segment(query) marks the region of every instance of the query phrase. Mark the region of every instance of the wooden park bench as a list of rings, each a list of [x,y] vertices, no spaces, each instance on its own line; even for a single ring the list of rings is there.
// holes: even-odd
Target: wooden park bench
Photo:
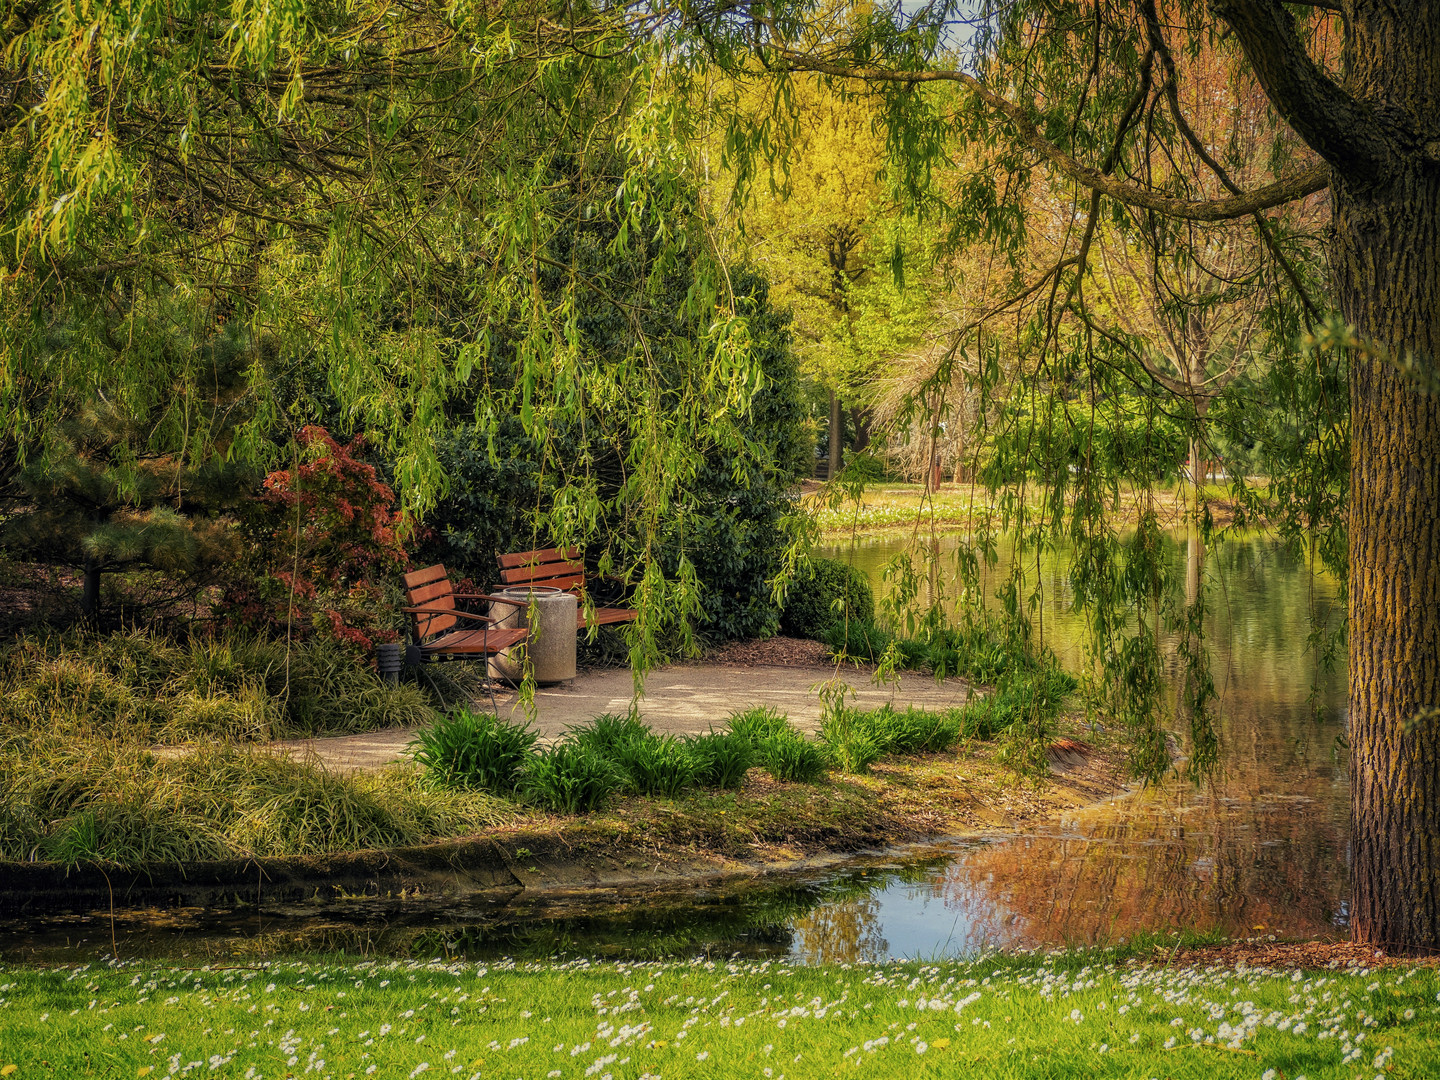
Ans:
[[[528,630],[521,628],[501,628],[494,617],[468,612],[457,606],[456,601],[490,601],[525,607],[524,602],[482,594],[455,592],[443,564],[405,574],[404,579],[409,606],[402,609],[411,619],[412,644],[407,651],[407,662],[417,664],[429,659],[445,660],[489,657],[517,644],[527,638]]]
[[[590,625],[599,626],[618,624],[634,620],[638,613],[633,609],[621,607],[594,607],[593,621],[587,622],[584,604],[586,585],[584,565],[579,560],[579,552],[572,548],[567,550],[555,549],[539,549],[498,556],[501,581],[507,586],[523,586],[528,585],[557,588],[577,593],[581,601],[577,615],[577,629],[585,631]]]

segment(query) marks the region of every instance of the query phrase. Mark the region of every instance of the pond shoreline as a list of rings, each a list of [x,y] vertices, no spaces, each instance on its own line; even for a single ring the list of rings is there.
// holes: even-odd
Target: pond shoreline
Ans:
[[[487,834],[387,849],[312,855],[242,858],[124,868],[87,863],[0,862],[0,916],[12,918],[47,913],[183,907],[225,908],[366,898],[445,900],[596,895],[623,890],[710,889],[783,874],[803,873],[866,858],[893,861],[920,846],[965,839],[1003,839],[1082,807],[1123,795],[1119,753],[1101,748],[1059,754],[1052,779],[1039,790],[995,764],[990,746],[972,746],[966,750],[879,762],[867,776],[838,776],[822,786],[778,783],[755,769],[738,792],[699,794],[682,800],[624,799],[610,811],[572,818],[554,818],[495,828]]]

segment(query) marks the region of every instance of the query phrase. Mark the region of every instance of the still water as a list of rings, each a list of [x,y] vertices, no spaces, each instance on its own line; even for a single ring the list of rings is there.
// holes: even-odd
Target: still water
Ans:
[[[106,954],[212,957],[242,953],[329,950],[411,956],[635,956],[744,954],[822,963],[962,955],[982,949],[1111,943],[1146,930],[1213,929],[1240,935],[1316,936],[1335,932],[1345,923],[1347,783],[1343,750],[1344,675],[1321,672],[1306,642],[1313,624],[1338,621],[1334,585],[1270,540],[1235,538],[1209,554],[1204,572],[1212,600],[1209,641],[1222,718],[1223,755],[1218,777],[1202,790],[1174,778],[1007,839],[959,841],[855,860],[843,868],[785,880],[783,885],[670,894],[443,904],[367,900],[234,911],[190,910],[59,916],[0,927],[0,956],[55,959]],[[1063,553],[1041,560],[1045,640],[1072,669],[1083,663],[1082,626],[1069,605]],[[887,536],[830,551],[864,570],[883,592],[882,568],[905,544]],[[1181,540],[1170,551],[1178,569],[1186,554]],[[942,559],[958,542],[941,538]]]

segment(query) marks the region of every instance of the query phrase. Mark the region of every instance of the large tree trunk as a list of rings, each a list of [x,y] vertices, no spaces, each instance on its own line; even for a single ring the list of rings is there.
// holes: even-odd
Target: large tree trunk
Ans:
[[[1349,717],[1352,844],[1352,933],[1357,940],[1422,954],[1440,949],[1440,718],[1407,725],[1416,714],[1440,704],[1440,400],[1382,356],[1356,349],[1351,368],[1351,498],[1349,524]],[[1440,168],[1417,157],[1409,169],[1381,191],[1351,190],[1342,179],[1335,184],[1333,267],[1343,313],[1359,334],[1398,357],[1411,353],[1431,371],[1440,352]],[[1398,36],[1374,44],[1375,56],[1415,50]],[[1358,34],[1355,55],[1364,56],[1369,43]],[[1440,57],[1415,57],[1440,68]]]
[[[854,430],[851,448],[853,452],[859,453],[868,449],[871,439],[870,412],[868,408],[860,406],[851,407],[850,413]]]

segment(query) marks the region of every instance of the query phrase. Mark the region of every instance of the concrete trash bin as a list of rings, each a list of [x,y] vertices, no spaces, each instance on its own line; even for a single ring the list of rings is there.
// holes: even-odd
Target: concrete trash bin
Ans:
[[[576,671],[578,598],[572,593],[552,587],[528,586],[500,590],[494,595],[527,603],[534,608],[534,621],[530,620],[530,609],[507,604],[492,604],[490,613],[502,627],[529,627],[530,634],[523,646],[531,661],[535,683],[548,684],[574,679]],[[489,670],[492,676],[513,683],[519,683],[525,675],[521,645],[497,654],[490,659]]]

